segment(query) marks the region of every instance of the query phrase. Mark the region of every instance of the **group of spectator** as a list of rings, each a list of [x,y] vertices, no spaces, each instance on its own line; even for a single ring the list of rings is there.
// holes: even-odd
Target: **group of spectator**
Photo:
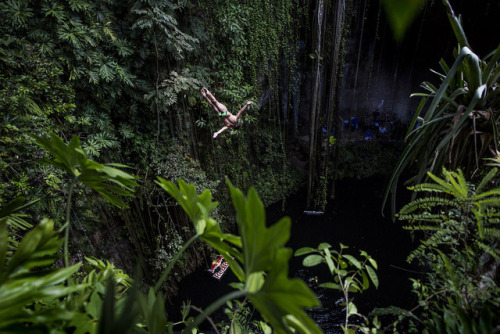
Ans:
[[[391,133],[395,125],[392,118],[388,118],[384,120],[380,120],[380,113],[378,109],[372,113],[372,117],[371,121],[367,116],[365,120],[361,120],[355,116],[350,119],[352,120],[344,120],[344,129],[346,130],[350,129],[351,132],[363,131],[364,140],[368,141],[375,137],[389,139],[389,130]]]

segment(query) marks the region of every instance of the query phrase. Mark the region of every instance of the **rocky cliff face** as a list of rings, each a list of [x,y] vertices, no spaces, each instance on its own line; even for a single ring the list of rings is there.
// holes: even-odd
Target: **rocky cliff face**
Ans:
[[[308,204],[311,198],[325,197],[326,181],[331,175],[332,160],[338,162],[342,154],[334,143],[345,143],[371,141],[401,141],[420,101],[418,97],[410,98],[411,93],[424,92],[420,87],[421,82],[428,81],[435,85],[439,85],[440,77],[429,69],[441,72],[440,63],[441,57],[451,66],[453,59],[453,51],[457,43],[444,7],[441,1],[427,0],[421,11],[401,41],[396,42],[379,0],[309,0],[309,17],[299,19],[307,23],[308,27],[300,31],[295,55],[298,68],[288,71],[284,65],[281,78],[283,115],[288,125],[287,134],[289,162],[308,174]],[[482,0],[474,2],[463,0],[452,0],[451,4],[456,14],[464,14],[463,26],[474,51],[481,57],[497,47],[498,39],[493,32],[500,31],[500,2],[493,0]],[[323,189],[320,194],[312,194],[317,189]],[[291,93],[287,87],[295,88]]]
[[[422,81],[428,81],[437,84],[440,79],[430,69],[440,71],[439,62],[441,57],[451,63],[452,53],[457,44],[441,1],[428,0],[402,41],[396,43],[378,0],[337,0],[342,2],[344,10],[344,36],[333,36],[329,28],[336,23],[332,9],[325,8],[324,37],[324,46],[321,54],[322,68],[321,86],[322,108],[327,108],[331,102],[327,100],[331,89],[329,80],[333,49],[333,38],[343,38],[343,55],[341,55],[341,80],[337,89],[336,115],[341,122],[357,117],[363,123],[373,120],[374,112],[378,110],[380,119],[390,121],[398,121],[404,124],[408,123],[417,108],[419,98],[410,98],[411,93],[422,92],[419,86]],[[480,56],[484,56],[498,46],[498,40],[493,31],[500,31],[500,2],[489,0],[473,2],[463,0],[451,1],[456,14],[462,14],[465,31],[474,49]],[[303,61],[300,90],[300,102],[298,120],[298,135],[309,136],[310,108],[313,92],[312,85],[314,54],[318,50],[317,41],[313,36],[300,42]],[[311,32],[318,30],[317,23],[311,18]],[[315,0],[311,4],[313,14]]]

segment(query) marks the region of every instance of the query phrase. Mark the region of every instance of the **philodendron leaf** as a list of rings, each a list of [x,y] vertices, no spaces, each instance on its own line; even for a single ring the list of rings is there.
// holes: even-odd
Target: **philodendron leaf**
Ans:
[[[264,206],[254,189],[250,188],[247,199],[245,199],[241,191],[233,187],[229,181],[227,181],[231,194],[232,200],[237,212],[237,221],[242,242],[244,259],[245,271],[246,277],[255,272],[267,271],[272,268],[277,251],[282,248],[289,238],[291,223],[288,217],[283,218],[269,228],[266,227]]]
[[[269,271],[264,284],[260,290],[256,293],[248,295],[249,300],[254,304],[261,314],[266,322],[270,323],[276,333],[291,333],[294,329],[302,333],[322,333],[321,329],[317,326],[313,320],[304,312],[303,308],[309,308],[319,306],[320,302],[304,282],[298,279],[288,279],[288,262],[292,254],[291,250],[282,247],[277,253],[271,269]]]
[[[262,287],[265,281],[264,274],[264,272],[257,272],[249,275],[246,280],[245,290],[246,290],[250,293],[258,293],[259,291]]]
[[[158,178],[157,184],[167,191],[181,206],[186,213],[193,224],[197,233],[201,239],[209,244],[220,253],[229,264],[231,269],[240,281],[244,281],[244,274],[240,264],[243,260],[241,252],[242,243],[240,237],[228,234],[222,232],[218,223],[214,219],[209,216],[211,211],[219,204],[212,201],[212,196],[210,191],[206,190],[200,195],[198,195],[194,186],[188,184],[180,179],[178,180],[179,188],[171,182],[159,177]]]
[[[52,160],[46,159],[43,161],[67,172],[73,176],[77,176],[78,172],[76,168],[79,164],[80,154],[74,149],[81,148],[80,139],[75,135],[67,146],[61,138],[51,133],[50,138],[37,136],[31,134],[30,136],[35,139],[38,144],[54,156]]]
[[[305,283],[297,279],[288,280],[288,261],[291,255],[291,250],[284,247],[289,238],[291,224],[289,218],[284,218],[267,229],[265,222],[265,213],[263,205],[254,189],[250,189],[246,200],[240,190],[236,189],[228,182],[233,202],[237,212],[237,222],[241,237],[222,233],[216,221],[209,216],[210,211],[215,207],[212,201],[210,191],[198,196],[193,186],[188,185],[179,179],[179,188],[170,182],[159,178],[159,184],[179,202],[195,226],[200,238],[211,245],[224,257],[239,280],[246,284],[231,284],[236,288],[242,290],[237,293],[246,295],[254,304],[265,320],[272,325],[276,333],[289,333],[294,329],[302,333],[321,333],[321,331],[301,308],[308,307],[313,307],[321,304]]]
[[[42,161],[65,171],[71,176],[99,193],[112,204],[121,207],[128,207],[118,196],[132,197],[132,190],[139,185],[135,181],[136,177],[114,167],[127,167],[123,165],[113,164],[101,164],[87,158],[85,152],[82,148],[78,137],[74,135],[67,146],[63,140],[54,134],[50,134],[50,138],[31,135],[31,137],[35,139],[36,143],[53,155],[52,159],[45,159]]]
[[[246,200],[241,191],[235,188],[227,181],[237,213],[237,221],[243,247],[244,265],[246,284],[248,291],[247,296],[259,311],[264,319],[271,324],[275,333],[289,333],[295,330],[301,333],[321,333],[321,329],[309,317],[303,310],[304,307],[312,307],[320,305],[319,301],[303,281],[296,279],[288,280],[288,262],[292,254],[291,250],[283,246],[289,240],[291,224],[289,218],[283,218],[273,225],[266,227],[264,207],[253,187],[249,191]],[[266,276],[262,275],[265,270]]]
[[[194,186],[187,183],[181,179],[178,180],[179,188],[171,182],[159,177],[158,176],[158,181],[155,182],[168,192],[181,206],[188,216],[191,221],[195,224],[201,219],[208,219],[211,211],[217,207],[218,202],[213,202],[211,193],[209,190],[205,190],[201,195],[198,195]],[[204,232],[200,230],[201,234]]]

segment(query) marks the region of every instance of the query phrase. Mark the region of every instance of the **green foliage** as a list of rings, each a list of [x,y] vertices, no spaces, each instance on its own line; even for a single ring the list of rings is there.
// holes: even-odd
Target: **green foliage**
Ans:
[[[238,299],[233,301],[228,301],[227,306],[224,311],[228,318],[227,322],[225,321],[217,325],[221,328],[221,332],[226,334],[229,333],[251,333],[260,332],[266,334],[272,333],[271,329],[264,321],[252,320],[255,309],[245,302],[241,303]]]
[[[289,238],[290,220],[285,217],[270,228],[266,228],[264,208],[255,191],[250,189],[247,200],[239,190],[235,188],[228,182],[231,194],[236,211],[240,237],[222,233],[218,225],[208,214],[217,205],[212,202],[210,192],[206,191],[200,195],[196,194],[194,187],[186,184],[179,179],[179,189],[173,184],[159,178],[160,185],[179,202],[190,218],[195,227],[198,236],[214,247],[230,263],[230,267],[241,283],[234,285],[239,290],[223,297],[213,305],[217,306],[238,296],[246,296],[259,311],[265,320],[270,323],[274,330],[278,333],[287,333],[294,329],[302,333],[320,332],[320,330],[301,308],[306,307],[312,307],[318,305],[318,301],[302,281],[288,279],[288,261],[291,255],[291,251],[283,246]],[[210,306],[201,316],[195,319],[194,327],[213,310]]]
[[[387,188],[384,203],[392,191],[392,207],[394,211],[394,198],[399,177],[403,170],[416,161],[418,173],[412,180],[413,184],[421,182],[425,177],[427,169],[433,173],[439,172],[443,166],[452,169],[462,168],[468,174],[480,168],[483,158],[488,157],[490,144],[496,148],[498,140],[498,126],[495,120],[500,109],[500,100],[495,90],[499,78],[500,62],[500,45],[482,60],[470,49],[459,20],[452,11],[448,1],[442,1],[447,8],[449,18],[459,44],[453,65],[449,67],[442,59],[440,65],[443,73],[437,73],[442,81],[438,88],[428,82],[423,82],[422,87],[428,92],[412,94],[422,98],[406,136],[408,143],[397,164]]]
[[[145,295],[133,288],[130,278],[111,264],[97,259],[86,259],[94,268],[78,285],[71,281],[68,286],[61,284],[77,271],[81,264],[61,269],[50,269],[56,258],[52,256],[62,244],[53,228],[53,221],[45,220],[26,235],[12,256],[8,255],[7,244],[6,221],[2,219],[0,237],[2,242],[0,276],[1,313],[8,318],[1,316],[0,328],[12,332],[45,329],[67,330],[71,328],[77,333],[108,332],[112,330],[163,333],[167,327],[172,328],[174,324],[167,321],[163,295],[156,293],[161,281]],[[305,334],[322,332],[301,308],[318,306],[318,301],[302,281],[288,278],[288,261],[292,252],[283,246],[289,238],[290,222],[286,217],[268,229],[265,225],[264,206],[252,188],[246,200],[240,191],[228,183],[237,213],[237,219],[242,237],[222,233],[209,214],[216,206],[208,190],[198,196],[194,187],[181,181],[178,188],[171,183],[159,178],[159,182],[180,204],[195,225],[197,233],[192,239],[201,238],[213,245],[218,250],[224,250],[231,267],[242,283],[233,285],[239,289],[217,301],[193,321],[184,317],[183,323],[189,324],[187,332],[200,323],[213,309],[234,298],[245,296],[255,305],[265,320],[270,322],[277,333],[289,333],[295,330]],[[53,163],[60,169],[76,170],[70,159],[53,159]],[[61,146],[55,145],[60,148],[58,157],[69,157],[61,153]],[[43,306],[32,307],[33,302],[39,303]],[[138,314],[144,323],[139,325]],[[268,331],[263,323],[260,328]],[[125,297],[131,286],[133,290]],[[172,266],[166,270],[167,275]]]
[[[81,263],[62,269],[53,268],[53,264],[57,258],[55,255],[62,243],[52,221],[45,219],[26,235],[13,254],[9,255],[6,248],[1,249],[0,260],[0,331],[11,333],[35,333],[51,331],[82,333],[91,333],[119,331],[124,333],[134,328],[139,311],[146,321],[146,325],[153,327],[159,322],[157,318],[152,319],[152,315],[163,309],[163,301],[160,295],[161,304],[155,303],[155,296],[149,296],[145,305],[141,304],[138,312],[134,305],[138,293],[134,288],[128,299],[121,298],[133,282],[128,276],[111,264],[97,259],[87,259],[94,268],[79,284],[71,284],[67,286],[61,283],[67,280],[81,267]],[[7,245],[6,225],[3,221],[0,225],[0,245]],[[149,332],[156,333],[164,333],[164,326]]]
[[[34,204],[35,202],[26,203],[26,199],[22,197],[19,197],[11,201],[0,206],[0,224],[5,224],[10,231],[9,235],[4,246],[9,256],[12,249],[16,249],[18,245],[18,240],[20,240],[19,232],[22,232],[32,228],[34,226],[25,219],[31,216],[21,212],[27,208]],[[3,250],[1,247],[0,252]]]
[[[407,261],[418,260],[421,265],[426,266],[429,270],[422,279],[413,279],[413,291],[418,295],[418,306],[408,312],[395,312],[401,317],[410,317],[410,323],[417,328],[423,328],[425,333],[483,333],[490,332],[496,321],[491,318],[491,310],[497,309],[500,304],[500,292],[496,278],[497,265],[500,254],[498,250],[499,235],[498,230],[498,208],[500,204],[500,192],[496,177],[498,169],[494,168],[484,176],[477,186],[467,182],[461,170],[454,172],[443,169],[443,179],[428,173],[433,182],[420,184],[411,188],[414,192],[421,192],[424,196],[411,202],[401,209],[397,217],[411,223],[407,228],[413,231],[425,231],[420,246],[410,254]]]
[[[481,311],[477,319],[470,318],[461,308],[453,306],[449,308],[444,308],[443,313],[432,312],[432,320],[428,322],[430,326],[422,333],[430,333],[434,334],[443,333],[457,334],[466,333],[470,333],[485,334],[493,332],[493,312],[488,307]]]
[[[176,4],[167,0],[155,2],[137,1],[132,8],[132,12],[138,16],[132,28],[141,31],[145,31],[144,36],[153,36],[160,40],[154,42],[160,50],[164,50],[174,54],[178,58],[182,59],[184,51],[190,51],[194,48],[192,44],[197,43],[197,39],[183,32],[178,28],[178,24],[174,14],[175,10],[180,8],[181,4]]]
[[[0,213],[0,223],[4,223],[8,226],[14,229],[26,230],[31,228],[34,226],[26,220],[24,219],[31,216],[18,212],[34,204],[33,202],[26,203],[26,199],[22,197],[19,197],[1,206]]]
[[[34,175],[37,168],[33,158],[37,154],[26,133],[37,133],[41,130],[54,131],[69,118],[69,114],[75,109],[73,86],[64,84],[59,78],[63,71],[55,64],[50,62],[36,54],[32,45],[22,39],[7,35],[0,38],[0,54],[2,54],[0,82],[0,161],[0,197],[11,198],[21,195],[32,199],[32,193],[37,191],[37,186],[43,187]]]
[[[356,306],[350,298],[349,292],[360,293],[369,288],[371,282],[377,289],[379,282],[378,277],[375,271],[378,267],[376,261],[364,251],[360,250],[361,260],[349,254],[345,254],[344,250],[350,248],[340,243],[340,251],[332,249],[332,246],[327,243],[320,243],[316,249],[309,247],[301,248],[295,251],[295,256],[300,256],[307,255],[303,260],[302,264],[307,267],[312,267],[321,264],[326,264],[330,272],[334,279],[334,282],[325,282],[318,285],[321,287],[338,290],[342,292],[345,300],[343,303],[345,307],[345,322],[343,327],[344,333],[356,333],[357,330],[367,333],[371,330],[365,326],[369,324],[369,320],[358,312]],[[354,315],[363,317],[367,324],[360,325],[349,324],[349,318]],[[379,329],[378,319],[374,318],[374,325]]]
[[[426,249],[445,245],[458,252],[462,249],[466,249],[478,242],[484,242],[493,243],[498,240],[498,212],[500,188],[496,187],[491,189],[488,186],[497,173],[498,169],[494,168],[483,178],[477,188],[467,183],[461,170],[454,172],[443,169],[443,180],[429,172],[429,176],[435,183],[424,183],[410,188],[412,191],[436,195],[427,196],[417,199],[404,206],[396,217],[400,220],[410,221],[411,225],[407,226],[408,229],[427,231],[427,238],[408,258],[408,262],[420,255],[425,254]],[[493,251],[492,256],[500,256],[499,251]]]
[[[68,197],[66,207],[66,221],[61,230],[65,229],[64,258],[66,267],[69,267],[68,252],[70,215],[71,201],[75,184],[79,181],[102,195],[107,201],[116,206],[121,207],[127,207],[126,203],[117,196],[124,196],[133,197],[131,192],[138,184],[134,181],[136,177],[121,170],[113,167],[127,167],[127,166],[113,163],[104,165],[87,158],[85,152],[81,147],[79,138],[75,135],[67,146],[62,139],[52,133],[49,138],[30,135],[36,140],[37,144],[46,149],[53,157],[52,159],[44,159],[45,163],[53,166],[65,172],[73,178],[69,186]]]
[[[64,286],[59,284],[68,278],[79,269],[80,264],[62,269],[53,269],[49,266],[57,259],[54,255],[62,244],[62,240],[59,240],[58,234],[53,228],[52,220],[45,219],[32,230],[26,234],[12,256],[7,256],[7,239],[6,222],[0,222],[0,248],[0,331],[15,332],[22,332],[35,331],[45,327],[46,323],[55,323],[59,321],[71,319],[73,312],[64,309],[63,305],[58,302],[59,298],[65,298],[82,289],[83,286]],[[43,303],[33,303],[41,299]]]
[[[200,81],[192,77],[190,72],[188,69],[184,69],[181,75],[173,70],[167,79],[162,82],[159,87],[159,93],[158,97],[160,105],[159,105],[162,109],[166,109],[171,106],[175,104],[179,101],[178,95],[187,91],[191,90],[191,92],[196,91],[202,86]],[[156,93],[155,90],[146,96],[147,100],[151,99]]]
[[[45,159],[44,162],[60,169],[64,171],[76,180],[81,182],[99,193],[111,203],[119,207],[127,207],[126,203],[116,195],[131,197],[133,188],[139,185],[133,180],[137,178],[114,167],[128,167],[117,163],[103,165],[87,158],[85,153],[81,147],[79,138],[75,135],[67,146],[62,139],[51,133],[50,139],[45,137],[32,136],[38,144],[55,157],[52,159]],[[113,183],[118,186],[113,186],[109,182]]]
[[[99,2],[42,0],[39,4],[22,0],[11,0],[0,5],[0,144],[0,197],[2,201],[21,195],[31,200],[42,198],[31,210],[52,217],[57,225],[65,216],[62,193],[67,189],[64,175],[50,166],[40,166],[37,161],[40,153],[27,134],[53,133],[68,140],[75,134],[79,135],[87,158],[103,161],[127,161],[136,168],[145,186],[153,190],[155,174],[173,181],[180,177],[196,185],[198,190],[209,189],[224,199],[229,199],[229,193],[218,181],[226,174],[238,175],[235,184],[245,189],[255,183],[266,204],[279,200],[296,186],[299,178],[286,167],[281,131],[275,131],[276,125],[260,118],[258,109],[242,119],[246,131],[234,134],[241,146],[222,142],[223,150],[236,152],[223,156],[206,136],[221,121],[201,108],[199,86],[212,85],[217,96],[234,109],[245,99],[255,99],[265,87],[256,79],[262,73],[267,73],[269,68],[278,68],[277,55],[288,39],[285,24],[290,25],[293,20],[289,13],[302,7],[289,0],[270,6],[266,3],[219,2],[215,5],[201,2],[137,1],[131,5],[109,1]],[[168,201],[157,190],[143,192],[138,199],[127,228],[135,234],[135,248],[145,258],[161,257],[168,245],[157,241],[153,226],[159,218],[163,241],[172,223],[184,238],[182,223],[168,221],[172,208],[163,206]],[[75,222],[82,239],[100,233],[92,223],[102,220],[121,226],[117,210],[101,210],[105,205],[99,197],[85,195],[90,190],[74,185]],[[261,145],[257,130],[263,125],[273,135],[261,140],[277,144],[277,149],[260,157],[254,148]],[[229,223],[230,205],[225,205],[216,213],[224,225]],[[270,59],[263,46],[273,53],[273,66],[263,67]],[[205,120],[203,129],[194,125],[201,117]],[[81,244],[84,251],[91,246],[86,242]],[[273,80],[273,89],[278,91],[278,82]],[[221,26],[225,36],[217,34]],[[265,25],[256,23],[265,18]],[[242,159],[244,151],[251,153]],[[102,251],[100,246],[91,251]],[[110,195],[120,198],[114,191]],[[268,37],[263,33],[273,31]]]
[[[91,258],[85,257],[86,261],[93,267],[95,268],[87,275],[83,281],[83,283],[89,283],[90,285],[94,285],[98,282],[105,282],[109,280],[109,279],[113,279],[116,285],[115,291],[121,295],[123,295],[128,289],[132,287],[132,281],[130,277],[120,269],[116,268],[113,264],[108,261],[105,262],[99,259],[95,258]]]

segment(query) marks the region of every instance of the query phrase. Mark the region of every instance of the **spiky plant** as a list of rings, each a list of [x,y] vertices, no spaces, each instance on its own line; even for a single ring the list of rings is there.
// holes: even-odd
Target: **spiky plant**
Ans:
[[[410,181],[413,185],[427,179],[426,172],[438,173],[444,166],[450,169],[461,168],[467,175],[477,171],[483,163],[482,158],[489,157],[497,152],[499,126],[497,122],[500,115],[499,81],[500,73],[500,45],[483,59],[472,51],[461,24],[461,18],[456,16],[447,0],[443,0],[454,32],[458,42],[453,65],[449,67],[444,60],[440,61],[442,73],[434,72],[440,77],[441,83],[438,87],[429,82],[421,83],[426,93],[417,93],[411,96],[422,97],[406,136],[407,144],[392,175],[386,191],[384,204],[392,191],[392,209],[394,214],[396,189],[401,174],[409,166],[416,162],[417,173]]]

